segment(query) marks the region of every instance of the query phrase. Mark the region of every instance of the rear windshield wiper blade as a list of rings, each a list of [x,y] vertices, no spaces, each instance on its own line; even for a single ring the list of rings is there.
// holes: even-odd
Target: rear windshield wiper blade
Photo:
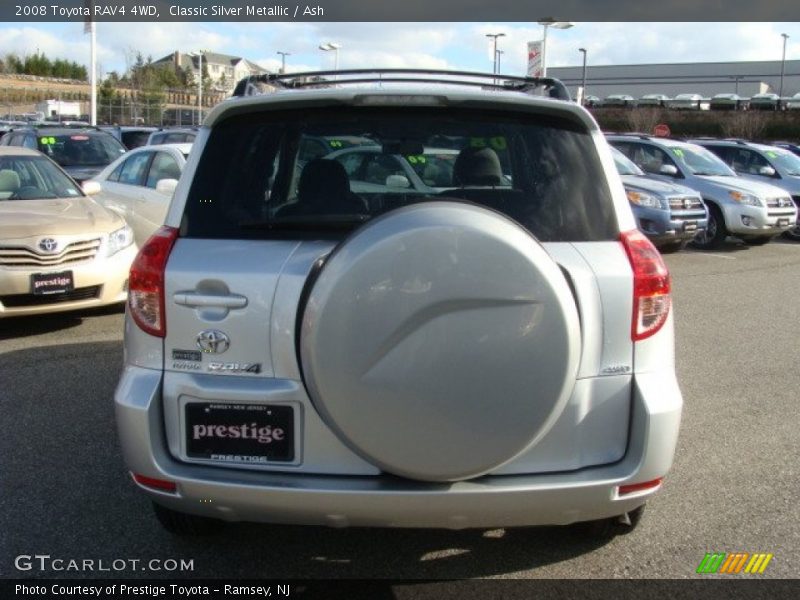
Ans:
[[[363,223],[370,219],[369,215],[353,214],[312,219],[306,218],[288,218],[260,221],[245,221],[238,224],[241,229],[248,230],[269,230],[279,231],[294,230],[301,231],[305,230],[328,231],[346,230]]]

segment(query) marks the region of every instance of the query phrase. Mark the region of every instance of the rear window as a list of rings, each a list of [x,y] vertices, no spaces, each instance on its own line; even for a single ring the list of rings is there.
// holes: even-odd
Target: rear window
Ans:
[[[327,110],[303,111],[273,111],[232,117],[214,126],[196,171],[187,202],[182,230],[184,236],[207,238],[293,237],[326,233],[343,235],[371,218],[409,204],[447,199],[477,203],[501,212],[519,222],[542,241],[592,241],[616,239],[618,228],[607,182],[591,136],[570,120],[527,114],[451,109],[339,108]],[[360,140],[351,153],[333,140]]]
[[[102,166],[110,164],[126,151],[125,147],[110,134],[93,132],[72,132],[53,135],[38,135],[38,149],[63,167],[90,166]]]

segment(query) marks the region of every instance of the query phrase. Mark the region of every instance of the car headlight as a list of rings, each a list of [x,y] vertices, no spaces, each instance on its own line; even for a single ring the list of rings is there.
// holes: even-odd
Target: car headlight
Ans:
[[[653,208],[663,208],[662,204],[657,196],[632,190],[626,190],[627,197],[631,203],[644,207]]]
[[[736,191],[729,191],[730,198],[739,203],[759,207],[763,206],[763,204],[759,198],[753,195]]]
[[[112,256],[132,244],[134,240],[132,229],[127,225],[114,231],[109,234],[107,256]]]

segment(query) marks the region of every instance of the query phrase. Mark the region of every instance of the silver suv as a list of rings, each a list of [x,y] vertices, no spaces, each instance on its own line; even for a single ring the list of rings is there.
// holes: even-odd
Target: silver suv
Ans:
[[[700,193],[708,209],[708,224],[706,230],[698,233],[693,244],[702,248],[715,248],[721,246],[728,235],[733,235],[752,245],[760,245],[768,242],[776,236],[794,228],[797,220],[797,210],[788,192],[776,186],[740,177],[717,156],[702,146],[681,141],[638,134],[623,135],[608,135],[607,140],[644,171],[662,180],[687,186]]]
[[[189,533],[238,520],[316,525],[466,528],[595,522],[607,531],[634,525],[672,464],[683,403],[675,374],[669,274],[657,250],[637,228],[609,149],[589,112],[571,102],[560,81],[490,75],[387,70],[338,72],[336,82],[265,75],[240,82],[236,96],[213,109],[199,133],[165,223],[143,247],[132,268],[125,336],[125,366],[114,398],[121,445],[134,481],[152,498],[160,522],[172,532]],[[424,157],[430,147],[459,152],[443,191],[351,190],[346,169],[332,158],[297,159],[306,140],[367,138],[387,156]],[[291,88],[257,95],[260,85]]]

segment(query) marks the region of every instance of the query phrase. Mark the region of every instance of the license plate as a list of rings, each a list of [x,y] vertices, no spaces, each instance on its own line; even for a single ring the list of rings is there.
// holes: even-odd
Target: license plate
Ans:
[[[784,227],[789,225],[789,219],[787,218],[779,218],[777,222],[778,227]]]
[[[247,464],[260,464],[274,462],[290,462],[294,460],[294,411],[292,407],[283,405],[188,403],[185,407],[186,439],[187,457]]]
[[[684,231],[690,232],[698,230],[697,229],[697,222],[692,221],[690,222],[688,221],[683,223]]]
[[[72,270],[55,273],[40,273],[31,275],[31,292],[35,295],[41,295],[62,294],[70,292],[74,289],[74,282]]]

